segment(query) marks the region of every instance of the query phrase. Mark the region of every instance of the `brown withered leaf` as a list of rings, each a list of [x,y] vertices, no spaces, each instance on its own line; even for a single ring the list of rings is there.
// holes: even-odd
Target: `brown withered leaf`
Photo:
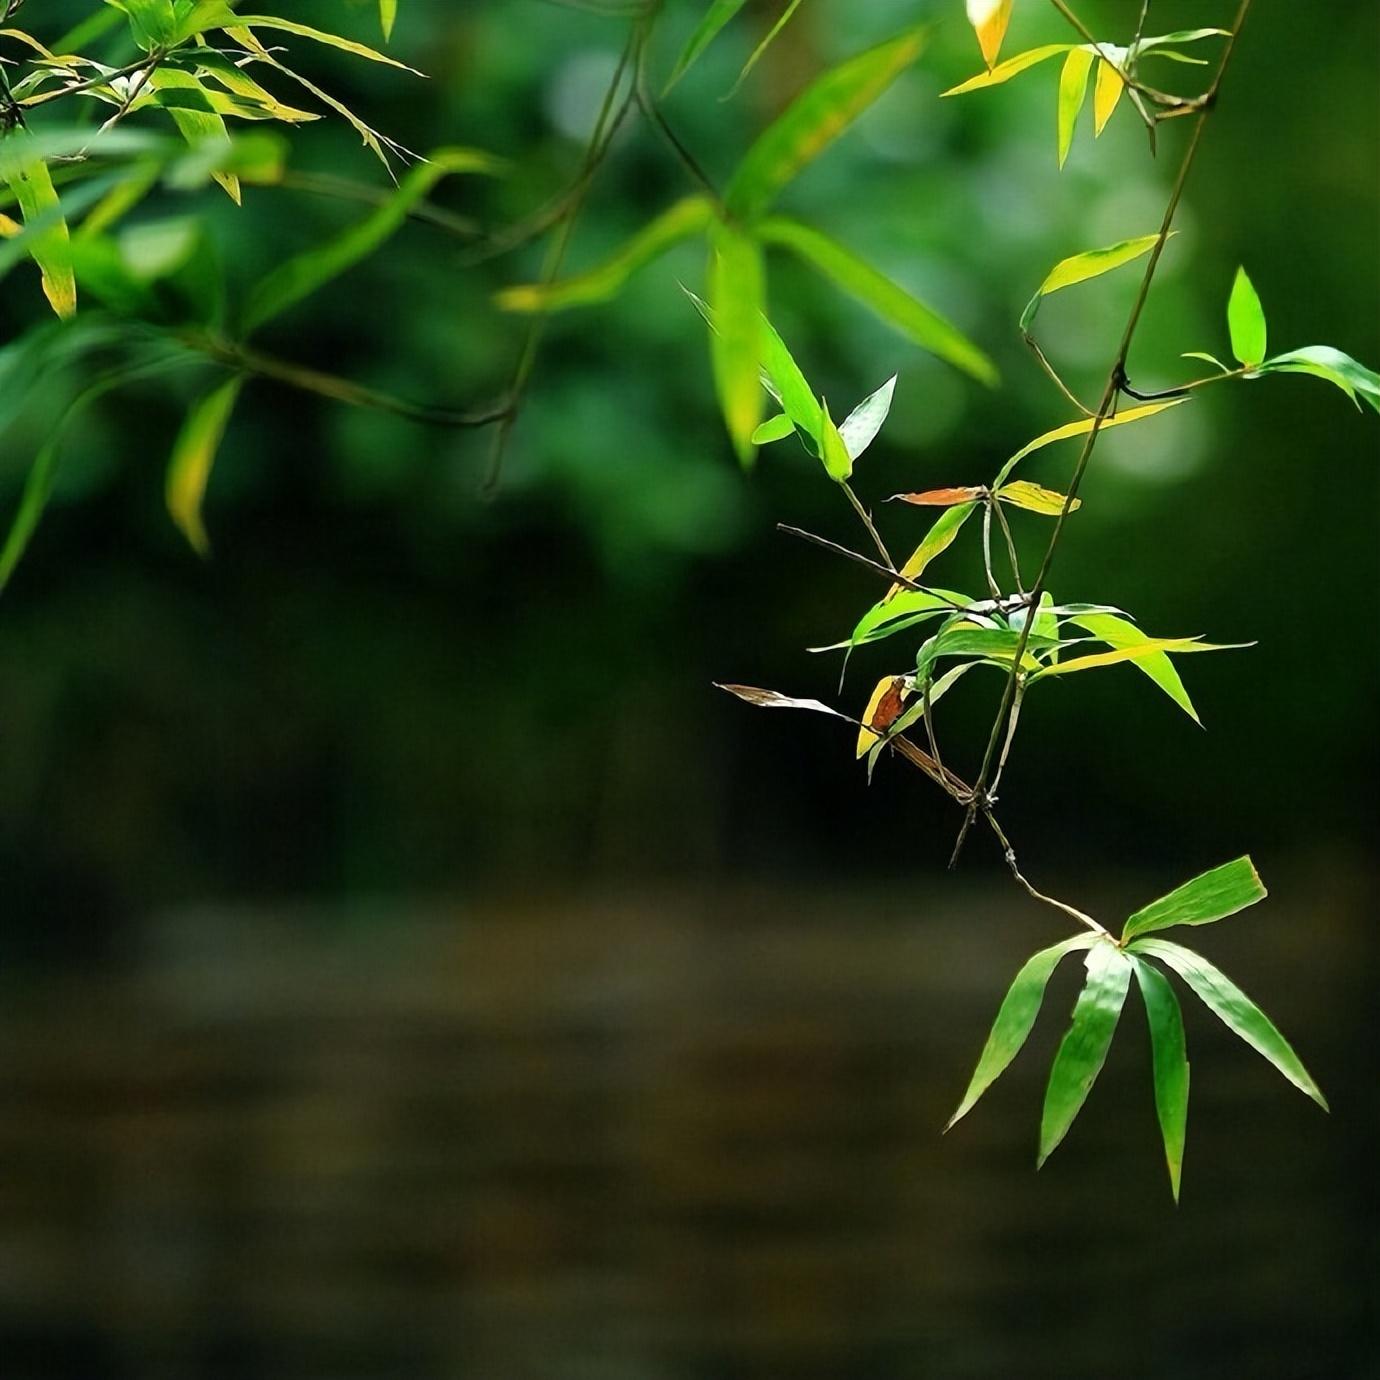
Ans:
[[[975,501],[981,498],[986,491],[981,487],[956,487],[936,489],[922,492],[895,494],[887,501],[899,501],[914,505],[947,507]]]
[[[715,682],[714,686],[758,707],[801,709],[851,720],[824,703],[813,699],[792,698],[774,691],[745,685],[720,683]]]

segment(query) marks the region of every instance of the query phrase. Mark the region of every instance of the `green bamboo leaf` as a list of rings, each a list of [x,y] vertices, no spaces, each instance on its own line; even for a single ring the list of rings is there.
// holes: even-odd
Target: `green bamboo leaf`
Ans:
[[[224,381],[194,404],[174,444],[167,471],[165,497],[169,514],[197,553],[204,557],[209,555],[210,547],[202,515],[202,504],[214,462],[227,425],[243,384],[243,376],[235,375]]]
[[[1093,430],[1096,418],[1085,418],[1060,426],[1039,436],[1022,448],[1006,461],[993,482],[993,488],[998,488],[1005,484],[1011,472],[1018,463],[1036,451],[1059,441],[1085,435]],[[1129,409],[1106,418],[1101,423],[1099,431],[1130,424],[1153,416],[1189,400],[1185,398],[1177,398]]]
[[[1171,985],[1157,969],[1132,954],[1130,960],[1143,998],[1151,1040],[1155,1103],[1174,1200],[1179,1201],[1188,1107],[1190,1072],[1186,1051],[1186,1039],[1180,1007]]]
[[[188,51],[187,57],[193,67],[207,80],[216,82],[234,96],[239,98],[238,103],[221,107],[218,113],[238,115],[242,118],[269,118],[292,124],[311,122],[322,118],[319,114],[286,105],[228,57],[207,47],[201,46]],[[160,72],[171,69],[161,67]]]
[[[750,463],[753,455],[752,436],[762,417],[762,392],[759,380],[763,331],[764,279],[761,248],[750,236],[726,222],[716,222],[711,228],[711,243],[708,272],[709,300],[717,327],[709,336],[716,389],[727,430],[742,464]]]
[[[1142,647],[1152,640],[1129,620],[1103,610],[1072,613],[1068,620],[1112,647]],[[1201,724],[1200,718],[1169,655],[1162,651],[1151,651],[1132,663],[1158,686],[1197,723]]]
[[[741,70],[732,88],[722,99],[728,100],[735,94],[775,40],[790,21],[799,7],[801,0],[790,0],[773,25],[754,50]]]
[[[1067,499],[1065,495],[1029,481],[1014,481],[993,491],[996,498],[1012,506],[1041,515],[1056,516],[1063,512]],[[1082,506],[1082,500],[1075,498],[1069,507],[1071,511],[1075,511]]]
[[[707,197],[695,196],[680,201],[652,221],[609,258],[583,274],[548,284],[528,284],[509,287],[496,294],[494,301],[503,310],[523,313],[559,311],[575,306],[603,302],[617,295],[633,274],[658,258],[679,242],[707,230],[715,217],[713,204]]]
[[[1103,941],[1092,944],[1085,960],[1087,977],[1074,1009],[1071,1025],[1063,1038],[1052,1066],[1043,1109],[1037,1167],[1042,1165],[1062,1141],[1082,1107],[1104,1063],[1127,994],[1132,969],[1128,959],[1113,944]]]
[[[778,441],[795,434],[795,425],[787,414],[781,413],[760,424],[753,433],[752,443],[755,447]]]
[[[170,45],[173,41],[177,25],[173,0],[118,0],[117,7],[123,9],[129,17],[132,34],[137,44],[146,51]]]
[[[863,615],[846,641],[808,649],[816,653],[838,650],[847,650],[888,637],[972,602],[968,596],[944,590],[914,590],[901,588],[893,598],[878,601]]]
[[[922,683],[929,676],[936,661],[943,656],[973,656],[1010,666],[1014,660],[1021,643],[1021,634],[1014,629],[979,626],[956,614],[954,620],[944,626],[939,633],[925,642],[917,653],[916,680]],[[1051,650],[1058,645],[1058,640],[1041,637],[1032,631],[1026,640],[1026,647],[1021,663],[1023,669],[1032,670],[1041,665],[1033,653]]]
[[[1017,55],[942,93],[945,98],[1005,83],[1022,72],[1056,55],[1068,53],[1080,45],[1068,44],[1051,44],[1038,47]]]
[[[950,546],[963,526],[979,505],[975,502],[966,502],[945,509],[930,529],[926,536],[903,565],[900,573],[912,582],[917,582],[930,562]],[[884,601],[890,601],[903,587],[899,585],[894,585]]]
[[[229,134],[222,115],[212,110],[208,92],[192,73],[169,67],[157,70],[150,77],[151,94],[169,95],[178,90],[189,91],[208,97],[206,110],[166,105],[169,115],[189,146],[195,148],[209,141],[229,142]],[[217,172],[212,176],[237,205],[241,204],[241,189],[238,177],[231,173]]]
[[[1023,311],[1020,321],[1022,331],[1028,333],[1044,297],[1062,289],[1097,277],[1134,260],[1151,250],[1159,239],[1158,233],[1126,240],[1100,249],[1087,251],[1064,259],[1053,268]]]
[[[1290,1082],[1328,1111],[1328,1102],[1289,1043],[1263,1012],[1233,983],[1205,958],[1173,942],[1150,938],[1133,941],[1128,952],[1153,956],[1178,973],[1207,1006],[1236,1034],[1260,1053]]]
[[[1250,644],[1208,644],[1197,638],[1147,638],[1143,644],[1115,646],[1109,651],[1077,657],[1052,665],[1043,667],[1029,678],[1032,683],[1052,676],[1073,673],[1128,662],[1140,662],[1159,652],[1181,654],[1237,649]]]
[[[442,149],[408,172],[388,201],[337,237],[288,260],[271,270],[252,290],[245,313],[244,330],[248,335],[375,252],[405,221],[409,210],[445,175],[461,173],[495,173],[500,165],[486,155],[472,149]]]
[[[380,22],[382,31],[385,41],[390,40],[396,21],[398,0],[379,0]]]
[[[837,242],[814,228],[786,218],[776,217],[763,222],[759,228],[762,241],[789,249],[910,338],[913,342],[989,386],[995,386],[999,375],[991,360],[950,322]]]
[[[1049,979],[1063,957],[1072,952],[1090,947],[1098,939],[1094,934],[1075,936],[1036,953],[1019,970],[1000,1007],[969,1084],[958,1107],[943,1129],[948,1130],[970,1111],[985,1091],[1006,1069],[1023,1046],[1039,1014]]]
[[[1214,356],[1208,353],[1196,351],[1183,352],[1182,357],[1188,359],[1196,359],[1211,364],[1222,373],[1232,372],[1227,366]]]
[[[807,449],[818,458],[823,455],[823,416],[818,398],[783,340],[767,318],[762,317],[762,369],[766,385],[795,427]]]
[[[1142,55],[1157,52],[1169,46],[1199,41],[1212,37],[1231,37],[1231,31],[1219,28],[1199,28],[1195,29],[1175,31],[1167,34],[1142,39],[1137,45],[1137,52]]]
[[[233,15],[232,19],[235,26],[250,29],[266,29],[284,32],[350,53],[355,56],[403,70],[418,76],[426,76],[422,72],[363,44],[306,25],[269,15]]]
[[[682,48],[663,91],[663,95],[669,93],[718,34],[734,17],[743,6],[744,0],[712,0],[706,11]]]
[[[827,400],[821,399],[822,429],[822,461],[829,477],[839,483],[845,483],[852,475],[852,460],[848,448],[833,421],[828,409]]]
[[[889,413],[892,402],[897,376],[893,375],[889,380],[858,404],[838,428],[851,459],[855,461],[865,452],[875,438]]]
[[[1267,339],[1266,319],[1258,296],[1244,268],[1238,268],[1228,303],[1228,320],[1231,345],[1234,355],[1241,364],[1249,367],[1257,365],[1265,359]]]
[[[222,29],[239,22],[229,4],[222,0],[197,0],[188,7],[186,0],[178,0],[177,9],[178,15],[172,41],[173,46],[180,45],[205,32]]]
[[[1311,374],[1329,381],[1344,392],[1359,406],[1361,398],[1375,411],[1380,412],[1380,375],[1362,365],[1350,356],[1329,346],[1308,346],[1275,357],[1260,364],[1260,372],[1288,372]]]
[[[1077,119],[1086,99],[1088,80],[1094,58],[1086,49],[1076,48],[1068,52],[1061,73],[1057,107],[1058,164],[1062,170],[1070,151]]]
[[[726,192],[726,206],[731,216],[751,220],[763,214],[778,192],[864,112],[920,54],[928,38],[928,28],[920,25],[831,69],[813,82],[753,144],[734,173]]]
[[[1125,923],[1122,934],[1122,944],[1140,935],[1180,925],[1201,925],[1216,922],[1262,900],[1268,894],[1249,857],[1244,856],[1201,875],[1131,915]]]
[[[32,233],[22,237],[25,249],[40,270],[43,292],[55,313],[65,319],[75,315],[77,304],[76,286],[68,226],[47,165],[40,156],[26,156],[31,147],[28,135],[15,130],[8,139],[10,158],[6,160],[6,181],[16,197],[25,224],[32,227]]]

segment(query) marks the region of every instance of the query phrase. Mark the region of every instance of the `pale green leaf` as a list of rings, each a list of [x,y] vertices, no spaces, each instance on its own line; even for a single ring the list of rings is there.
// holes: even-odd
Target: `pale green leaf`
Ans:
[[[1036,953],[1019,970],[1000,1007],[969,1084],[957,1109],[946,1124],[946,1131],[967,1114],[986,1090],[1006,1069],[1024,1044],[1038,1016],[1049,979],[1063,957],[1076,950],[1089,948],[1096,940],[1096,935],[1088,934],[1075,936]]]
[[[723,99],[727,100],[734,95],[799,8],[801,0],[790,0],[773,25],[754,50],[741,70],[733,86]]]
[[[7,160],[6,181],[14,194],[26,225],[32,226],[32,233],[22,237],[24,248],[39,268],[43,292],[54,312],[63,319],[75,315],[77,304],[76,286],[68,226],[47,165],[41,157],[26,157],[29,136],[16,131],[7,139],[11,159]]]
[[[1267,340],[1266,318],[1258,296],[1244,268],[1238,268],[1228,303],[1228,322],[1232,350],[1238,361],[1247,367],[1258,365],[1265,359]]]
[[[1076,48],[1068,52],[1061,73],[1057,109],[1058,165],[1063,168],[1070,150],[1078,116],[1085,102],[1089,76],[1094,58],[1085,48]]]
[[[1079,45],[1069,44],[1049,44],[1021,53],[970,79],[941,93],[945,98],[1004,83],[1024,71],[1056,55],[1068,53]]]
[[[1143,661],[1158,652],[1181,654],[1236,649],[1249,644],[1208,644],[1197,638],[1147,638],[1142,644],[1117,646],[1108,651],[1072,658],[1057,664],[1043,667],[1029,678],[1032,682],[1053,676],[1079,672],[1127,662]]]
[[[751,220],[764,213],[778,192],[864,112],[918,56],[927,42],[928,29],[920,25],[839,65],[817,78],[753,144],[733,175],[724,197],[730,215]]]
[[[243,376],[235,375],[224,381],[194,404],[174,444],[166,475],[165,499],[169,514],[197,553],[205,558],[210,549],[202,515],[203,500],[219,447],[242,386]]]
[[[1085,961],[1088,976],[1074,1008],[1071,1025],[1063,1038],[1052,1065],[1041,1122],[1038,1165],[1042,1165],[1062,1141],[1082,1107],[1104,1063],[1128,991],[1131,972],[1129,960],[1114,945],[1104,940],[1092,944]]]
[[[717,328],[709,334],[716,391],[727,429],[741,463],[750,463],[753,453],[752,436],[762,417],[762,392],[759,381],[765,284],[760,246],[752,238],[728,222],[715,222],[711,228],[708,276],[708,297]]]
[[[900,573],[912,582],[917,582],[931,561],[950,546],[963,526],[979,505],[975,502],[969,502],[947,508],[935,522],[924,539],[902,566]],[[894,584],[886,599],[892,598],[904,587]]]
[[[603,302],[617,295],[633,274],[662,255],[677,243],[707,230],[714,218],[713,204],[705,196],[693,196],[680,201],[656,218],[605,261],[582,274],[547,284],[527,284],[510,287],[496,294],[495,303],[504,310],[524,313],[557,311],[580,305]]]
[[[1268,894],[1249,857],[1245,856],[1211,870],[1190,881],[1133,914],[1126,920],[1122,935],[1123,944],[1139,935],[1181,925],[1201,925],[1215,922],[1261,901]]]
[[[1312,374],[1332,383],[1358,404],[1361,398],[1373,409],[1380,413],[1380,375],[1364,366],[1347,354],[1328,346],[1308,346],[1275,357],[1259,365],[1261,372],[1288,372]]]
[[[266,29],[284,32],[348,52],[355,56],[391,66],[422,77],[426,74],[399,61],[358,42],[296,22],[269,15],[237,15],[232,17],[235,25],[251,29]]]
[[[1129,955],[1143,998],[1151,1040],[1155,1103],[1174,1200],[1179,1201],[1188,1107],[1190,1072],[1186,1051],[1186,1039],[1180,1007],[1171,985],[1154,967],[1134,955]]]
[[[798,221],[774,217],[759,226],[762,241],[783,246],[804,259],[923,348],[992,387],[999,377],[991,360],[946,319],[830,237]]]
[[[1105,610],[1093,610],[1089,612],[1078,612],[1070,614],[1070,621],[1112,647],[1143,647],[1152,640],[1130,621]],[[1169,655],[1163,651],[1152,651],[1134,660],[1133,664],[1158,686],[1196,722],[1201,723],[1196,710]]]
[[[379,0],[380,22],[382,31],[385,41],[390,40],[396,21],[398,0]]]
[[[1159,239],[1158,233],[1126,240],[1100,249],[1087,251],[1064,259],[1052,269],[1024,310],[1020,319],[1021,330],[1028,332],[1044,297],[1062,289],[1097,277],[1134,260],[1151,250]]]
[[[781,413],[761,423],[753,433],[752,443],[755,447],[778,441],[795,434],[795,425],[787,414]]]
[[[1260,1053],[1290,1082],[1327,1110],[1327,1101],[1291,1046],[1265,1014],[1232,982],[1205,958],[1173,942],[1150,938],[1137,940],[1128,947],[1130,952],[1155,957],[1178,973],[1207,1006],[1236,1034]]]
[[[896,379],[894,374],[889,380],[858,404],[838,428],[850,458],[855,461],[862,455],[876,437],[888,414],[892,403]]]
[[[827,473],[838,483],[845,483],[852,475],[852,460],[848,448],[833,421],[826,400],[821,399],[822,430],[821,434],[822,446],[821,458]]]
[[[1015,466],[1032,453],[1056,442],[1079,436],[1085,436],[1097,426],[1096,418],[1085,418],[1060,426],[1039,436],[1022,448],[1006,461],[993,483],[994,489],[1003,486]],[[1151,417],[1189,400],[1181,397],[1132,408],[1105,418],[1097,429],[1103,431]]]

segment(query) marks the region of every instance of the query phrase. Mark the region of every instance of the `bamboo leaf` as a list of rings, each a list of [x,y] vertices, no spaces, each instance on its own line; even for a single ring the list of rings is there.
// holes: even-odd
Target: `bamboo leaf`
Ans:
[[[1030,676],[1031,682],[1057,675],[1061,675],[1128,662],[1139,662],[1159,652],[1178,654],[1236,649],[1249,644],[1208,644],[1196,638],[1147,638],[1143,643],[1135,645],[1122,645],[1105,652],[1088,654],[1042,668]]]
[[[1069,953],[1088,948],[1096,941],[1096,935],[1075,936],[1036,953],[1019,970],[1000,1007],[969,1084],[958,1107],[945,1126],[946,1132],[973,1108],[982,1095],[1009,1065],[1024,1044],[1039,1014],[1049,979],[1061,960]]]
[[[752,145],[729,183],[725,198],[729,214],[749,221],[764,213],[778,192],[858,118],[922,52],[929,34],[926,27],[918,26],[831,69],[812,83]]]
[[[831,417],[826,400],[821,399],[822,426],[821,431],[822,449],[821,458],[827,473],[838,483],[845,483],[852,475],[852,460],[848,448]]]
[[[1287,372],[1311,374],[1330,382],[1347,394],[1359,408],[1361,398],[1375,411],[1380,412],[1380,375],[1362,365],[1350,356],[1329,346],[1309,346],[1271,358],[1260,365],[1260,372]]]
[[[663,95],[669,93],[718,34],[742,8],[744,0],[712,0],[704,14],[686,42],[679,55],[663,91]]]
[[[893,375],[889,380],[858,404],[838,428],[850,457],[854,462],[865,452],[875,438],[889,413],[892,402],[897,376]]]
[[[1071,1023],[1056,1054],[1047,1087],[1041,1126],[1037,1166],[1042,1166],[1064,1138],[1083,1105],[1105,1061],[1129,987],[1131,966],[1128,960],[1112,943],[1094,941],[1085,960],[1087,972],[1086,982],[1076,1002]]]
[[[790,0],[776,21],[754,50],[741,70],[732,88],[722,99],[730,99],[738,90],[771,45],[790,21],[799,7],[801,0]]]
[[[197,553],[204,557],[209,555],[210,547],[202,515],[203,500],[217,453],[243,383],[243,376],[235,375],[224,381],[194,404],[174,444],[167,471],[165,497],[169,514]]]
[[[849,649],[886,638],[929,619],[954,610],[971,602],[967,596],[947,591],[914,590],[902,588],[893,598],[878,601],[861,617],[848,641],[809,649],[814,652]]]
[[[1105,60],[1098,61],[1094,92],[1094,137],[1099,137],[1124,94],[1125,86],[1124,80],[1115,68]]]
[[[15,196],[25,223],[33,227],[32,232],[22,237],[27,252],[40,270],[43,292],[54,312],[61,318],[69,318],[76,313],[77,298],[69,229],[47,165],[39,156],[29,156],[28,136],[15,131],[8,138],[10,157],[6,164],[6,181]]]
[[[823,455],[823,415],[819,401],[787,346],[765,315],[762,320],[761,363],[766,384],[793,424],[806,447],[818,458]]]
[[[1133,941],[1128,952],[1155,957],[1179,974],[1204,1003],[1236,1034],[1260,1053],[1290,1082],[1328,1111],[1326,1099],[1286,1039],[1254,1002],[1211,963],[1200,955],[1170,941],[1149,938]]]
[[[1249,857],[1244,856],[1201,875],[1131,915],[1125,923],[1122,934],[1122,944],[1140,935],[1181,925],[1201,925],[1216,922],[1255,904],[1266,896],[1267,892]]]
[[[1063,512],[1066,501],[1065,495],[1028,481],[1014,481],[994,491],[995,497],[1008,504],[1029,512],[1050,516],[1057,516]],[[1075,498],[1069,506],[1069,511],[1075,511],[1082,506],[1082,500]]]
[[[977,486],[963,486],[892,495],[888,501],[899,501],[915,506],[938,507],[950,507],[975,501],[983,495],[986,490]]]
[[[229,142],[229,134],[222,115],[211,110],[209,98],[206,110],[165,105],[171,118],[189,146],[195,148],[209,141]],[[155,92],[170,95],[180,89],[209,95],[193,74],[170,67],[158,70],[150,76],[149,81]],[[231,173],[217,172],[212,176],[237,205],[241,204],[241,189],[238,177]]]
[[[1049,44],[1032,49],[1015,56],[976,76],[942,93],[943,97],[950,97],[1005,83],[1022,72],[1056,55],[1068,53],[1079,45],[1069,44]]]
[[[1022,448],[1006,461],[993,483],[994,489],[1003,486],[1016,465],[1034,452],[1056,442],[1088,434],[1094,427],[1096,418],[1085,418],[1060,426],[1039,436]],[[1106,418],[1102,421],[1099,431],[1130,424],[1153,416],[1189,400],[1185,398],[1177,398],[1129,409]]]
[[[390,40],[396,21],[398,0],[379,0],[380,22],[382,31],[385,41]]]
[[[1157,969],[1132,954],[1130,960],[1143,998],[1151,1040],[1155,1103],[1174,1200],[1179,1201],[1183,1158],[1185,1146],[1190,1076],[1182,1014],[1171,985]]]
[[[1098,277],[1138,258],[1152,249],[1159,239],[1158,233],[1123,241],[1110,246],[1077,254],[1063,260],[1052,269],[1024,310],[1020,319],[1021,330],[1028,333],[1044,297],[1062,289]]]
[[[1267,340],[1267,323],[1260,300],[1244,268],[1238,268],[1228,302],[1228,322],[1232,350],[1237,360],[1250,368],[1265,360]]]
[[[284,32],[350,53],[355,56],[403,70],[418,76],[426,76],[422,72],[365,45],[325,31],[292,21],[269,15],[233,15],[232,19],[235,26],[252,30],[265,29]]]
[[[781,413],[760,424],[753,433],[752,443],[755,447],[778,441],[795,434],[795,425],[787,414]]]
[[[428,160],[408,172],[390,199],[344,233],[273,268],[252,290],[245,313],[244,330],[248,335],[342,274],[381,247],[405,222],[408,212],[445,175],[460,173],[494,173],[499,166],[486,155],[470,149],[448,149],[435,152]]]
[[[1010,21],[1013,0],[967,0],[967,16],[976,33],[983,58],[989,69],[995,64]]]
[[[907,292],[836,241],[817,230],[796,221],[777,217],[763,222],[758,229],[762,241],[789,249],[923,348],[991,387],[998,381],[997,370],[989,358],[944,317]]]
[[[910,581],[917,582],[931,561],[950,546],[978,505],[975,501],[947,508],[938,518],[924,539],[912,553],[899,572]],[[903,587],[894,584],[885,599],[892,599]]]
[[[1070,150],[1078,116],[1085,102],[1089,76],[1094,58],[1085,48],[1075,48],[1068,52],[1061,73],[1057,108],[1058,164],[1062,170]]]
[[[1152,640],[1129,620],[1104,610],[1071,613],[1068,620],[1112,647],[1143,647]],[[1146,675],[1196,722],[1202,724],[1198,714],[1169,655],[1162,651],[1151,651],[1133,662],[1137,669]]]
[[[741,463],[750,464],[753,454],[752,435],[761,419],[762,401],[759,373],[762,350],[762,326],[765,289],[761,249],[753,239],[725,221],[712,225],[708,277],[710,302],[717,328],[709,334],[716,391],[727,429]],[[829,466],[827,443],[824,462]]]
[[[744,701],[757,707],[798,709],[820,713],[833,717],[848,718],[826,704],[814,699],[788,697],[777,692],[744,685],[727,683],[714,683],[715,687],[725,691]]]
[[[503,310],[523,313],[559,311],[575,306],[603,302],[617,295],[633,274],[658,258],[676,244],[707,229],[714,219],[714,207],[707,197],[695,196],[680,201],[652,221],[609,258],[583,274],[547,284],[528,284],[509,287],[496,294],[494,301]]]

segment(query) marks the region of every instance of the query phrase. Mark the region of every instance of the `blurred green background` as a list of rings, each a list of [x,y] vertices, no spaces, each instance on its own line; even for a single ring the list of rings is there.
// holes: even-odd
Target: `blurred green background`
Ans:
[[[1190,1012],[1195,1081],[1184,1204],[1174,1213],[1161,1179],[1140,1016],[1129,1008],[1116,1054],[1065,1150],[1031,1175],[1042,1059],[1032,1050],[959,1132],[937,1139],[1010,972],[1059,930],[1010,887],[986,838],[947,874],[953,809],[922,780],[886,764],[869,789],[843,735],[821,719],[757,714],[710,688],[725,679],[832,699],[837,663],[802,650],[843,636],[876,592],[871,575],[775,533],[781,520],[853,542],[852,517],[803,451],[776,445],[743,477],[718,423],[703,328],[678,286],[701,287],[704,250],[685,246],[639,276],[616,303],[554,318],[495,493],[483,494],[489,437],[429,429],[251,383],[210,484],[211,563],[193,557],[162,511],[162,464],[197,380],[180,374],[104,400],[76,426],[54,505],[0,607],[0,849],[9,918],[1,933],[0,1370],[7,1376],[399,1376],[554,1377],[1364,1376],[1376,1371],[1374,904],[1376,418],[1303,376],[1229,385],[1100,443],[1052,582],[1058,597],[1127,607],[1153,632],[1259,644],[1184,666],[1206,733],[1128,668],[1077,680],[1032,701],[1003,791],[1005,823],[1038,883],[1110,918],[1248,849],[1277,895],[1202,945],[1278,1018],[1334,1101],[1329,1120]],[[857,471],[861,495],[984,481],[1020,444],[1068,416],[1015,333],[1021,307],[1054,260],[1156,228],[1189,122],[1165,126],[1156,161],[1128,107],[1055,171],[1053,65],[960,101],[937,99],[980,62],[958,0],[808,0],[742,90],[722,100],[778,7],[753,0],[667,101],[667,116],[716,181],[812,74],[919,18],[939,20],[929,52],[784,199],[955,319],[1002,367],[999,392],[970,383],[783,258],[771,263],[772,316],[835,411],[899,373],[893,416]],[[503,392],[524,335],[489,296],[539,273],[543,244],[484,259],[476,250],[569,182],[626,33],[625,21],[538,0],[404,0],[391,50],[430,78],[314,54],[334,91],[411,148],[470,143],[514,160],[509,178],[444,184],[436,199],[477,227],[472,241],[420,224],[265,337],[273,352],[421,399],[476,406]],[[1379,362],[1380,8],[1257,3],[1130,358],[1140,388],[1194,376],[1181,350],[1223,351],[1230,276],[1244,262],[1269,312],[1272,350],[1323,342]],[[587,197],[568,262],[589,264],[690,187],[654,131],[632,116]],[[361,214],[353,202],[281,187],[197,202],[237,282]],[[1134,269],[1048,303],[1041,335],[1077,390],[1095,397],[1136,287]],[[0,442],[0,495],[8,509],[73,380],[52,374]],[[379,184],[382,172],[345,127],[299,131],[292,166]],[[993,705],[979,686],[942,721],[956,763],[978,750]],[[17,270],[0,283],[0,343],[41,318],[33,280]],[[318,0],[293,15],[376,42],[374,7]],[[1066,37],[1050,5],[1019,4],[1006,52]],[[1232,5],[1154,0],[1152,31],[1229,21]],[[886,642],[855,661],[844,708],[905,659]],[[699,7],[672,0],[656,40],[664,73]],[[1085,0],[1094,29],[1124,41],[1138,6]],[[87,8],[65,0],[23,17],[50,38]],[[919,539],[923,512],[881,510],[895,548]],[[1032,461],[1029,476],[1058,487],[1075,457],[1066,447]],[[974,553],[955,549],[941,583],[976,588]],[[1071,992],[1056,984],[1041,1030],[1047,1057]]]

